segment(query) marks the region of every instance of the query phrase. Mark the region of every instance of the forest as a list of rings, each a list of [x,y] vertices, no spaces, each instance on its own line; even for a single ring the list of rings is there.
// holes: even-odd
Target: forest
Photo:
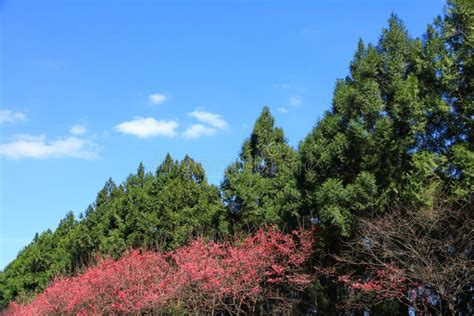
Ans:
[[[336,81],[330,108],[296,148],[292,148],[267,107],[263,108],[235,161],[229,163],[220,186],[209,183],[202,165],[188,156],[179,161],[168,155],[155,170],[145,170],[143,163],[121,184],[109,179],[85,212],[76,218],[72,212],[66,214],[55,229],[39,233],[0,274],[0,305],[4,315],[96,314],[323,315],[363,314],[384,315],[407,315],[409,311],[434,315],[473,315],[474,308],[474,2],[469,0],[449,0],[442,16],[436,17],[420,38],[413,38],[397,15],[391,15],[376,44],[359,41],[345,78]]]

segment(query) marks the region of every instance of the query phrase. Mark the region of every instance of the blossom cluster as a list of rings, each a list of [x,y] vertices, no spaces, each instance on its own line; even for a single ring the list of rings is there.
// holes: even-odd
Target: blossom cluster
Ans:
[[[330,277],[345,290],[342,294],[344,297],[344,304],[343,308],[350,309],[362,309],[375,303],[379,303],[388,300],[395,300],[404,301],[406,297],[406,291],[410,284],[401,271],[389,265],[374,271],[368,271],[362,276],[359,274],[354,275],[350,274],[340,274],[334,267],[328,268],[315,267],[316,273],[321,276]]]
[[[313,231],[296,231],[290,234],[283,234],[274,228],[258,230],[254,235],[230,242],[217,243],[199,238],[189,244],[171,252],[156,252],[131,250],[119,260],[107,259],[100,260],[97,265],[90,267],[81,275],[57,279],[50,284],[43,293],[39,294],[28,304],[23,305],[12,302],[5,315],[25,315],[74,314],[79,315],[168,312],[178,308],[190,313],[207,313],[219,311],[226,311],[230,313],[252,311],[259,302],[266,301],[283,294],[304,289],[312,280],[311,275],[305,272],[304,265],[308,260],[312,252],[313,242]]]
[[[362,279],[360,278],[352,279],[346,276],[341,276],[337,279],[341,282],[345,283],[353,294],[358,292],[361,293],[376,293],[378,301],[384,301],[384,300],[397,298],[402,299],[405,295],[406,283],[406,279],[401,275],[400,271],[392,267],[385,267],[371,273]]]

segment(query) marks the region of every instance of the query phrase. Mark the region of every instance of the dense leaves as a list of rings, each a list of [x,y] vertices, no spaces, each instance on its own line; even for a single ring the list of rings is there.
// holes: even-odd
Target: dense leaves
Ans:
[[[304,200],[303,211],[312,216],[318,216],[325,225],[339,231],[339,235],[349,236],[359,216],[370,217],[394,204],[409,206],[426,207],[432,206],[442,185],[454,200],[467,200],[474,189],[472,182],[473,151],[472,124],[473,119],[472,76],[467,78],[467,72],[472,71],[472,42],[467,38],[472,32],[472,6],[465,1],[454,1],[448,5],[446,17],[436,19],[422,39],[411,39],[401,20],[394,16],[390,18],[388,28],[384,29],[377,45],[365,45],[361,40],[350,66],[350,75],[336,84],[332,107],[302,142],[299,148],[301,163],[304,167],[299,182]],[[466,13],[470,5],[471,14]]]
[[[236,228],[251,231],[260,225],[272,223],[283,227],[294,224],[297,219],[300,205],[300,194],[296,187],[296,181],[294,175],[298,166],[297,153],[288,145],[282,129],[274,127],[274,119],[268,108],[265,106],[256,122],[251,136],[243,144],[239,159],[227,168],[222,186],[224,200]]]

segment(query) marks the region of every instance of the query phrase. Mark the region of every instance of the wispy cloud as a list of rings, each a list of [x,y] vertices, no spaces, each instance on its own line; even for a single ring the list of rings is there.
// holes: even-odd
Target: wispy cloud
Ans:
[[[87,128],[83,125],[79,124],[75,124],[77,125],[72,126],[70,130],[70,133],[73,135],[77,136],[85,134],[87,132]]]
[[[302,104],[302,101],[300,96],[291,96],[289,100],[289,104],[294,107],[298,106]]]
[[[22,112],[15,112],[11,110],[7,109],[3,109],[5,110],[0,110],[0,124],[3,123],[13,123],[19,121],[25,120],[26,118],[26,114]]]
[[[228,127],[228,123],[225,121],[221,115],[209,112],[197,110],[194,111],[187,114],[196,119],[202,123],[208,124],[215,128],[220,129],[225,129]]]
[[[275,84],[274,87],[276,88],[283,89],[287,89],[291,86],[289,84],[285,83],[278,83],[280,84]]]
[[[202,124],[194,124],[190,126],[183,132],[183,136],[187,138],[198,138],[202,136],[208,136],[213,135],[217,132],[216,128],[206,126]]]
[[[159,93],[156,93],[149,95],[149,100],[151,104],[157,105],[162,103],[166,101],[167,99],[166,95]]]
[[[182,135],[186,138],[194,139],[203,136],[208,136],[216,134],[218,130],[222,130],[227,129],[229,125],[220,114],[213,113],[201,110],[196,110],[187,114],[201,123],[198,124],[192,124],[184,131]]]
[[[283,114],[288,113],[288,109],[285,107],[279,107],[278,106],[277,111]]]
[[[39,159],[56,158],[67,157],[83,159],[94,159],[98,157],[98,145],[89,140],[81,138],[75,137],[57,138],[53,140],[48,140],[44,134],[39,135],[18,135],[13,137],[10,142],[6,143],[0,144],[0,156],[12,159],[30,158]]]
[[[115,126],[113,130],[126,134],[130,134],[136,136],[140,138],[147,138],[155,136],[163,136],[172,137],[176,135],[176,130],[179,125],[177,121],[171,120],[157,120],[151,117],[146,118],[142,117],[136,117],[134,120],[123,122]]]
[[[280,113],[285,114],[289,112],[291,108],[294,108],[300,106],[302,103],[301,97],[297,95],[289,98],[288,101],[287,105],[278,107],[277,110]]]

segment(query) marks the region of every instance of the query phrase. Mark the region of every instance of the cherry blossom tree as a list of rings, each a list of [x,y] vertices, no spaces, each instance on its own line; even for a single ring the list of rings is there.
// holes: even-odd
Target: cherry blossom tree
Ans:
[[[274,228],[261,229],[251,236],[226,242],[219,243],[199,238],[187,245],[170,252],[154,252],[131,250],[119,260],[103,259],[80,275],[56,280],[42,293],[37,295],[30,304],[23,305],[15,303],[11,303],[6,315],[19,315],[74,314],[79,315],[153,312],[160,313],[178,310],[193,314],[216,314],[222,310],[232,314],[241,314],[255,312],[257,307],[270,303],[275,308],[291,311],[298,302],[297,296],[314,280],[307,263],[312,253],[314,235],[314,231],[295,231],[290,234],[284,234]]]

